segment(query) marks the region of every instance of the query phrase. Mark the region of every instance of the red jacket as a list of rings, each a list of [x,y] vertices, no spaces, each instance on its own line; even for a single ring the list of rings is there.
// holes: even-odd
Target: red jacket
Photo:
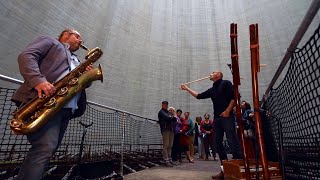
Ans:
[[[187,120],[186,120],[183,118],[181,118],[182,125],[181,128],[180,144],[182,146],[189,146],[189,139],[187,135],[185,134],[188,130],[188,125]]]
[[[206,131],[210,131],[212,135],[213,131],[213,120],[209,120],[209,122],[207,125],[204,119],[203,121],[201,121],[200,129],[202,133],[206,133]],[[211,126],[211,130],[210,128]]]

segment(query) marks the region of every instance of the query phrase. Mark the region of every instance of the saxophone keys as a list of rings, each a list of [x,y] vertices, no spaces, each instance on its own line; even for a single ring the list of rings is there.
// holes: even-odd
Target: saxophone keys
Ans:
[[[72,86],[73,85],[74,85],[78,82],[78,78],[73,78],[72,80],[71,78],[71,82],[70,80],[68,84]]]
[[[22,121],[17,119],[12,119],[10,122],[10,126],[14,128],[17,128],[21,127],[22,123]]]
[[[19,110],[19,108],[16,108],[12,113],[12,115],[16,115]]]
[[[51,98],[48,102],[44,104],[44,107],[51,107],[56,104],[56,99],[55,98]]]
[[[60,96],[61,96],[65,95],[68,91],[68,88],[66,87],[64,87],[60,89],[57,94]]]
[[[48,97],[44,94],[42,94],[40,98],[40,99],[44,99]]]
[[[40,111],[37,111],[37,113],[36,111],[34,115],[29,118],[32,120],[33,120],[37,119],[40,115]]]

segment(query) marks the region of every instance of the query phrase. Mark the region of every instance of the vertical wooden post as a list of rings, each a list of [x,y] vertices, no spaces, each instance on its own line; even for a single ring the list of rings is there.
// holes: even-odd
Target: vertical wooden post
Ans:
[[[250,42],[251,60],[252,82],[253,101],[254,107],[254,115],[256,130],[256,134],[258,141],[260,154],[262,163],[264,179],[269,180],[270,178],[265,150],[265,145],[263,139],[262,124],[260,114],[259,94],[258,85],[258,75],[257,77],[258,72],[260,72],[259,49],[258,28],[258,24],[252,24],[249,26],[250,36]]]
[[[239,67],[238,59],[237,30],[237,24],[233,23],[230,25],[230,29],[231,49],[232,71],[233,77],[234,94],[236,103],[236,117],[239,127],[239,132],[238,130],[239,135],[240,139],[239,137],[244,162],[246,179],[249,180],[250,178],[250,170],[249,166],[248,153],[245,145],[245,141],[243,131],[244,133],[244,127],[243,127],[241,110],[240,105],[240,94],[238,88],[240,84],[240,80]]]

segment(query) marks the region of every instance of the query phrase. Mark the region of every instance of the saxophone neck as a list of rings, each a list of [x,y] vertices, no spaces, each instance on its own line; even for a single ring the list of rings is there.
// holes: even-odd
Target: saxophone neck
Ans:
[[[88,51],[90,51],[90,49],[84,45],[82,44],[80,44],[80,47],[85,50]]]
[[[85,55],[85,59],[88,59],[86,60],[90,59],[91,62],[92,60],[92,63],[99,59],[102,55],[103,53],[101,49],[97,47],[95,48],[94,48],[89,51],[88,52],[86,56]]]

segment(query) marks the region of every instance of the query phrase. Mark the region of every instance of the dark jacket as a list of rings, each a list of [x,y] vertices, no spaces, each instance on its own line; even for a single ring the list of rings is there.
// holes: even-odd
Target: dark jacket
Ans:
[[[167,131],[174,132],[175,132],[176,121],[177,121],[176,117],[169,116],[169,111],[165,109],[161,109],[158,114],[158,116],[161,132]]]
[[[214,118],[216,118],[220,116],[222,112],[224,112],[227,108],[232,100],[234,100],[234,93],[233,86],[231,82],[227,80],[223,80],[221,79],[213,83],[213,86],[204,92],[201,93],[197,95],[196,99],[202,99],[211,98],[211,99],[213,103],[214,114]],[[232,113],[231,111],[231,115],[232,117]]]
[[[194,145],[198,146],[197,145],[199,144],[198,139],[199,135],[200,136],[199,128],[200,124],[199,126],[197,122],[195,124],[195,134]]]

